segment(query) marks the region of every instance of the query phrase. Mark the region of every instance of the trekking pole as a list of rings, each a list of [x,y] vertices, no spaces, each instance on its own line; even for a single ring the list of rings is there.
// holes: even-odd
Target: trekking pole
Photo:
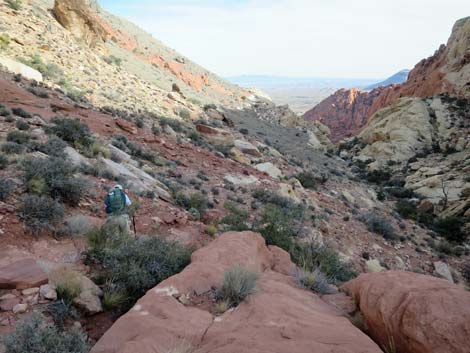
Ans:
[[[132,219],[134,231],[135,236],[137,236],[136,232],[136,228],[135,217],[133,214]]]

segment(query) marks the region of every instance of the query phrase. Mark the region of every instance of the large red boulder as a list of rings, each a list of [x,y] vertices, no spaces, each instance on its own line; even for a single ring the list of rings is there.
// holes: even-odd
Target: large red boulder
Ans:
[[[342,286],[343,288],[358,301],[362,313],[369,333],[375,340],[385,347],[395,346],[396,352],[405,353],[470,353],[470,293],[453,284],[446,280],[404,271],[389,271],[385,272],[364,274]]]
[[[92,349],[92,353],[166,353],[190,344],[192,353],[230,353],[234,352],[253,353],[267,352],[280,353],[292,352],[301,353],[381,353],[379,347],[368,337],[355,327],[339,311],[325,303],[317,295],[299,288],[290,273],[294,267],[291,261],[287,261],[288,254],[275,247],[268,248],[260,235],[250,232],[229,232],[222,235],[204,248],[200,249],[193,254],[191,263],[183,272],[170,278],[148,292],[127,314],[120,318]],[[221,316],[214,316],[210,311],[184,304],[196,293],[203,293],[221,285],[224,270],[237,264],[261,273],[256,292],[234,309],[226,312]]]
[[[10,263],[10,264],[0,268],[0,289],[25,289],[39,286],[48,282],[48,276],[41,268],[34,259],[23,259]]]

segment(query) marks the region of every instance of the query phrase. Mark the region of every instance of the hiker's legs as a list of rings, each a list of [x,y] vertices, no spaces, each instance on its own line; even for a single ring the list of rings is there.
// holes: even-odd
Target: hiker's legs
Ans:
[[[134,234],[132,233],[131,232],[131,221],[129,215],[125,214],[120,214],[122,215],[112,215],[106,220],[105,227],[114,228],[117,230],[122,234]]]

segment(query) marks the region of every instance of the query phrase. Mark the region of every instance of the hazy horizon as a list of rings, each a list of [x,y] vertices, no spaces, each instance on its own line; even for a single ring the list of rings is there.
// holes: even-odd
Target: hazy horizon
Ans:
[[[462,0],[448,0],[443,7],[441,0],[427,0],[380,2],[369,0],[359,0],[355,2],[344,0],[188,0],[179,1],[161,0],[154,1],[146,0],[133,3],[121,0],[100,0],[101,6],[114,14],[127,18],[172,48],[211,71],[223,77],[242,76],[260,76],[368,79],[383,79],[403,69],[412,69],[420,60],[433,54],[448,39],[454,22],[470,12],[470,2]]]

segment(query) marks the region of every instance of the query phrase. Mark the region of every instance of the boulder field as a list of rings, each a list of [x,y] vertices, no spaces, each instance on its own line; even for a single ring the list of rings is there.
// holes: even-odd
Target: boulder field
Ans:
[[[364,274],[344,285],[343,289],[354,297],[358,303],[364,318],[367,331],[373,339],[391,352],[410,353],[470,353],[470,293],[453,284],[446,280],[404,271],[388,271],[388,272]]]
[[[289,352],[344,353],[353,352],[370,353],[381,352],[380,348],[367,336],[357,328],[338,310],[324,302],[320,297],[298,286],[292,275],[296,268],[287,253],[277,247],[267,247],[263,238],[254,232],[229,232],[223,234],[207,246],[193,253],[190,264],[183,272],[170,278],[147,292],[128,313],[121,317],[93,348],[91,353],[172,352],[183,347],[190,346],[187,350],[195,353],[210,352],[217,353],[240,352]],[[208,310],[190,305],[191,299],[221,286],[224,271],[237,264],[260,273],[256,293],[249,297],[237,307],[229,310],[220,316],[215,316]]]

